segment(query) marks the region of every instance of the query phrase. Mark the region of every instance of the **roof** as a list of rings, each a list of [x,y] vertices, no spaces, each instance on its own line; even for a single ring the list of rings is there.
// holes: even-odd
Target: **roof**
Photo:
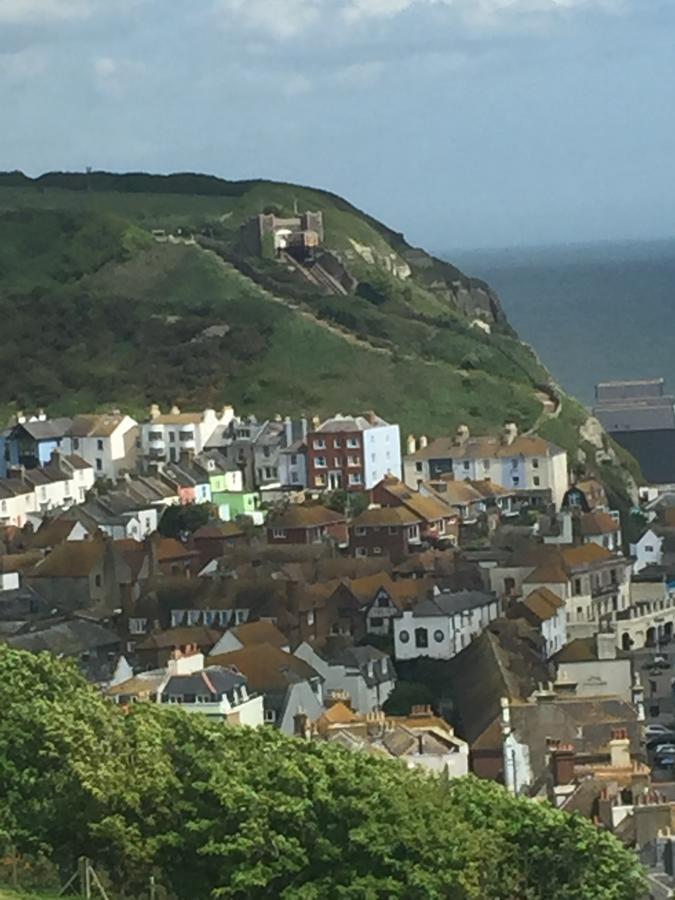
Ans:
[[[202,413],[169,413],[167,414],[161,414],[144,423],[145,428],[150,428],[154,425],[174,425],[197,424],[202,422]]]
[[[12,430],[16,428],[25,430],[34,440],[49,440],[60,439],[66,435],[71,424],[72,419],[65,417],[60,418],[19,422]]]
[[[547,588],[542,586],[528,594],[526,598],[522,601],[522,605],[525,607],[542,622],[554,617],[560,609],[564,607],[564,601],[556,594]]]
[[[316,431],[324,433],[343,432],[358,432],[365,431],[371,428],[386,426],[389,424],[374,413],[370,412],[364,415],[344,416],[337,414],[320,424]]]
[[[344,514],[336,512],[320,505],[290,505],[283,511],[269,516],[266,523],[267,529],[303,529],[325,525],[344,523],[346,519]]]
[[[165,678],[165,670],[149,673],[141,673],[130,678],[123,682],[108,687],[105,692],[109,696],[138,696],[156,693]]]
[[[31,541],[31,547],[38,549],[51,548],[65,541],[78,523],[74,519],[59,518],[50,520],[44,519]]]
[[[96,539],[88,541],[66,541],[56,546],[48,556],[36,566],[31,574],[32,578],[60,577],[79,578],[88,577],[92,570],[103,559],[107,541]]]
[[[352,526],[359,527],[381,527],[385,526],[394,527],[402,527],[419,524],[420,522],[420,517],[404,506],[389,506],[385,507],[377,507],[366,510],[353,520]]]
[[[377,487],[384,489],[393,497],[397,499],[401,504],[421,518],[427,521],[436,521],[440,519],[455,517],[455,512],[443,498],[422,495],[418,491],[412,490],[404,483],[394,476],[389,475],[384,478]]]
[[[192,556],[196,555],[196,551],[192,550],[176,539],[174,538],[163,537],[155,542],[155,550],[158,562],[163,562],[188,556]]]
[[[619,531],[619,525],[613,517],[608,512],[590,512],[580,516],[580,531],[582,536],[586,536],[615,533]]]
[[[412,613],[413,617],[418,618],[432,616],[451,616],[469,610],[485,606],[491,603],[498,603],[495,595],[487,592],[466,590],[455,592],[442,592],[432,597],[424,599],[413,608]]]
[[[575,639],[569,642],[556,653],[553,658],[556,664],[565,663],[596,661],[599,659],[598,654],[597,641],[595,636],[592,637]],[[616,649],[616,659],[625,659],[629,660],[631,658],[629,653],[618,648]]]
[[[447,503],[453,506],[467,506],[470,504],[481,502],[485,499],[483,494],[477,490],[469,481],[461,481],[443,480],[444,489],[440,492],[445,499]]]
[[[80,619],[74,619],[70,621],[58,623],[39,630],[18,635],[7,639],[7,644],[14,648],[35,652],[48,651],[56,655],[73,656],[99,648],[120,645],[120,638],[114,631],[96,623]]]
[[[32,567],[42,559],[42,553],[38,550],[33,549],[20,553],[0,555],[0,572],[6,573],[21,572]]]
[[[470,437],[462,443],[451,437],[442,437],[436,439],[406,458],[413,460],[432,459],[478,459],[505,458],[521,456],[528,457],[543,457],[556,455],[565,452],[557,446],[539,436],[529,435],[516,436],[510,444],[495,436],[484,436]]]
[[[260,643],[234,651],[208,657],[208,663],[234,669],[246,677],[250,688],[259,693],[274,691],[285,690],[289,685],[320,678],[319,674],[305,661],[268,643]]]
[[[220,696],[227,694],[235,688],[246,686],[246,678],[240,674],[220,666],[211,665],[201,671],[184,675],[171,675],[165,685],[162,692],[162,696],[180,696],[186,694]]]
[[[322,655],[330,665],[336,665],[343,666],[348,669],[357,669],[369,687],[394,679],[395,675],[391,661],[388,655],[379,649],[369,645],[363,646],[346,646],[333,650],[327,648]]]
[[[260,620],[261,621],[248,622],[230,629],[230,633],[234,635],[244,647],[249,647],[262,644],[268,644],[278,648],[282,648],[288,646],[288,641],[284,634],[271,622]]]
[[[565,548],[560,552],[566,565],[570,568],[583,567],[594,563],[615,560],[616,558],[612,552],[608,549],[591,542],[587,544],[575,547]]]
[[[221,636],[222,632],[203,626],[186,626],[169,629],[150,635],[140,643],[136,645],[136,650],[154,650],[178,648],[193,644],[198,646],[212,648]]]
[[[78,415],[73,418],[72,423],[68,431],[69,436],[79,438],[93,437],[100,438],[111,436],[127,416],[120,414],[93,414],[91,415]]]
[[[228,539],[246,535],[246,533],[243,527],[235,522],[224,522],[216,525],[208,525],[203,526],[193,533],[193,540],[220,539]]]

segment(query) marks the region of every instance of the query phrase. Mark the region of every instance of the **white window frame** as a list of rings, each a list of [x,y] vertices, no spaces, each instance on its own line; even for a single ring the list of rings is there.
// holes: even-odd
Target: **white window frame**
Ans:
[[[287,535],[286,529],[280,528],[272,528],[272,535],[274,540],[281,539],[285,539]]]

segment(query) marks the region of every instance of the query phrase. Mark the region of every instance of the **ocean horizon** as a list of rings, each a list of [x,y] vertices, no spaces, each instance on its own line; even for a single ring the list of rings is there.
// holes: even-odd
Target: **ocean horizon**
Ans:
[[[675,304],[675,238],[657,240],[590,243],[551,246],[449,251],[441,254],[468,275],[485,280],[499,295],[507,317],[522,339],[531,344],[558,383],[589,407],[593,405],[595,383],[606,380],[665,377],[667,390],[675,392],[675,356],[672,345]]]

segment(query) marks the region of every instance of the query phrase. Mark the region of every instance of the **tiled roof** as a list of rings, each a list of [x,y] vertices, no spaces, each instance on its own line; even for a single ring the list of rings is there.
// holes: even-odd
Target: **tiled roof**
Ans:
[[[358,527],[380,527],[384,526],[399,527],[420,524],[420,517],[402,505],[397,507],[379,507],[366,510],[353,520],[352,525]]]
[[[44,519],[31,541],[32,548],[48,548],[53,547],[66,540],[68,536],[78,523],[72,519],[60,518],[49,520]]]
[[[40,563],[36,567],[31,574],[31,578],[56,577],[87,577],[104,556],[106,545],[105,541],[96,539],[89,541],[66,541],[56,546],[48,556]]]
[[[153,418],[149,422],[143,423],[147,426],[158,425],[173,425],[198,424],[202,422],[202,413],[169,413],[167,414],[161,414]]]
[[[556,594],[547,588],[542,586],[531,592],[521,603],[542,622],[552,618],[557,614],[558,610],[564,607],[564,601]]]
[[[163,537],[156,541],[156,554],[159,562],[163,562],[195,555],[196,551],[191,550],[179,541],[174,538]]]
[[[443,481],[444,489],[441,494],[448,504],[455,506],[467,506],[474,503],[482,502],[484,498],[483,494],[476,490],[470,482],[466,481],[449,481]]]
[[[221,636],[222,632],[203,626],[196,625],[168,629],[148,636],[145,640],[136,645],[136,650],[154,650],[178,648],[193,644],[203,648],[212,648]]]
[[[268,529],[302,529],[346,522],[344,514],[339,513],[319,505],[304,506],[291,504],[282,512],[269,516],[266,525]]]
[[[337,415],[324,421],[315,431],[325,433],[344,432],[354,432],[365,431],[371,428],[384,426],[389,424],[371,412],[364,415],[350,416],[341,416]]]
[[[595,661],[599,660],[596,636],[586,638],[580,638],[573,640],[568,643],[555,654],[553,658],[556,664],[565,663]],[[621,659],[630,659],[630,654],[621,649],[617,648],[616,654],[616,658]]]
[[[448,437],[438,438],[406,458],[413,460],[432,459],[480,459],[507,458],[520,456],[529,457],[539,457],[552,456],[564,451],[539,436],[519,435],[509,444],[494,436],[484,436],[470,437],[463,443],[458,443],[454,438]]]
[[[319,674],[305,661],[268,643],[257,643],[242,649],[209,657],[207,663],[237,670],[245,676],[251,689],[258,692],[285,690],[291,684],[320,678]]]
[[[284,647],[288,645],[288,641],[281,631],[271,622],[261,620],[247,623],[237,626],[231,629],[231,633],[241,642],[244,647],[248,647],[263,644],[268,644],[278,648]]]
[[[78,438],[93,437],[99,438],[111,436],[126,417],[120,414],[94,414],[92,415],[79,415],[74,418],[68,432],[69,436]]]
[[[561,554],[566,565],[571,568],[581,567],[595,563],[609,561],[615,559],[614,554],[609,550],[592,542],[585,545],[562,549]]]
[[[603,512],[590,512],[581,516],[580,521],[580,531],[583,536],[617,533],[619,530],[619,525],[609,513]]]

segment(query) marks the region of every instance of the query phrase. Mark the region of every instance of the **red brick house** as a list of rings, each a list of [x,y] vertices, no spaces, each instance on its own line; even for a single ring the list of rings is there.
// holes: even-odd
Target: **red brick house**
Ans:
[[[267,542],[271,545],[306,544],[320,543],[325,540],[332,540],[339,544],[347,544],[348,535],[345,515],[326,508],[320,505],[290,505],[282,512],[270,515],[266,523]]]
[[[404,506],[392,506],[367,509],[350,524],[350,551],[354,557],[379,556],[388,556],[395,561],[399,561],[409,553],[417,549],[421,541],[421,535],[424,521]]]
[[[456,509],[439,497],[422,495],[417,491],[411,489],[397,477],[388,474],[370,492],[371,503],[383,507],[403,507],[421,519],[421,537],[432,542],[457,544],[459,533],[459,516]]]
[[[401,471],[400,434],[398,425],[391,425],[370,411],[366,415],[352,416],[337,415],[321,423],[316,422],[314,428],[307,436],[307,482],[309,490],[344,490],[353,492],[369,490],[388,473],[399,475]]]

